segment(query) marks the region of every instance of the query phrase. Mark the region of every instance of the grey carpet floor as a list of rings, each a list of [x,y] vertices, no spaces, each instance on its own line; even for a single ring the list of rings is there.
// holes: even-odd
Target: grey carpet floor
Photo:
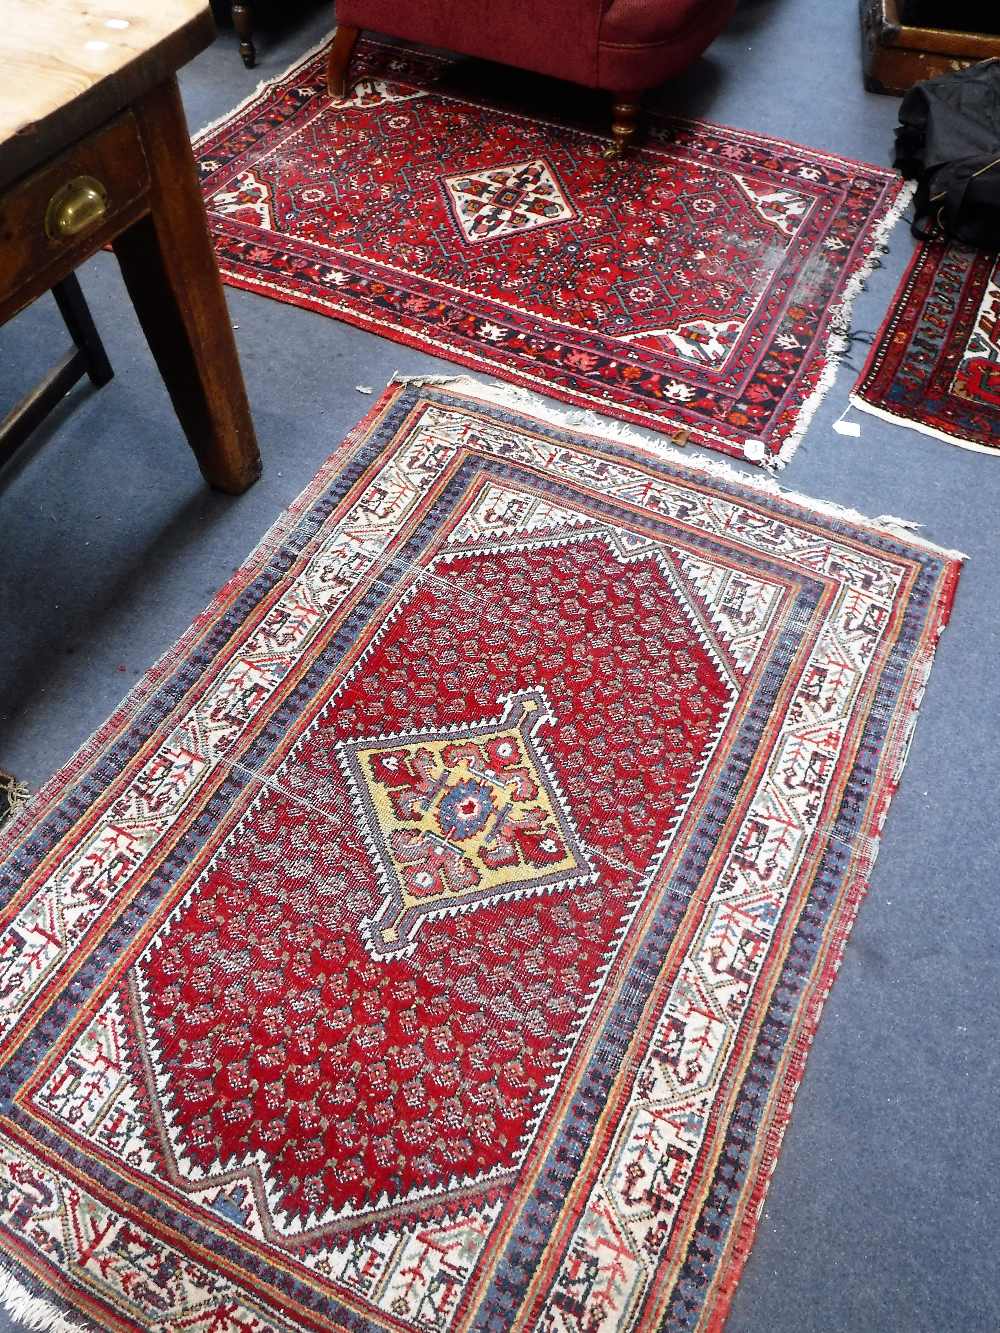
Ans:
[[[732,1333],[989,1333],[1000,1328],[1000,1180],[998,927],[1000,642],[1000,462],[865,416],[857,440],[831,432],[856,375],[845,365],[782,483],[818,498],[920,521],[929,537],[971,556],[926,697],[905,779],[893,805],[874,878],[816,1041],[729,1327]],[[0,763],[34,786],[44,781],[105,718],[128,688],[178,636],[371,402],[355,385],[381,386],[394,371],[437,371],[443,363],[306,311],[235,291],[228,294],[265,462],[263,480],[240,500],[211,494],[203,487],[128,303],[113,259],[100,254],[80,272],[117,375],[99,394],[80,387],[0,477]],[[861,90],[855,5],[849,0],[764,0],[748,5],[703,61],[663,96],[677,110],[886,164],[898,103]],[[220,115],[317,40],[331,25],[325,4],[261,39],[259,72],[244,71],[230,31],[183,72],[182,87],[192,128]],[[0,404],[8,406],[38,377],[64,339],[53,302],[45,298],[0,331]],[[904,224],[892,236],[890,254],[856,307],[855,329],[877,328],[913,243]]]

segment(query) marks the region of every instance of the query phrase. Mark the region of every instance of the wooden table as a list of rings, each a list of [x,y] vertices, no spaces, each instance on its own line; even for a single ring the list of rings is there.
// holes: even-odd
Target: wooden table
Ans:
[[[98,249],[111,242],[144,331],[205,480],[222,491],[240,494],[260,475],[260,460],[230,321],[214,257],[175,72],[215,38],[214,22],[205,0],[86,0],[5,0],[0,11],[0,324],[60,281]]]

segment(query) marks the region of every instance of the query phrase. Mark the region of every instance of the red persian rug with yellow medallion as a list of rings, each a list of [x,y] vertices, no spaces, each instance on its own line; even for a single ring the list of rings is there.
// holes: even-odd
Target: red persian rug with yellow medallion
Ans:
[[[416,1333],[494,1328],[575,1331],[719,1329],[746,1256],[808,1046],[864,889],[959,573],[959,558],[901,532],[758,486],[721,468],[656,459],[455,387],[393,385],[187,635],[16,821],[0,859],[0,1239],[14,1286],[48,1328],[63,1310],[90,1328],[157,1333],[362,1329]]]
[[[313,52],[198,139],[203,186],[223,277],[235,285],[319,311],[438,356],[654,430],[685,433],[698,444],[780,467],[790,457],[835,369],[854,295],[901,203],[902,179],[885,169],[716,124],[649,116],[644,144],[615,163],[603,158],[608,139],[593,124],[532,114],[498,88],[470,90],[466,65],[364,40],[352,64],[354,86],[346,99],[332,103],[325,88],[324,52]],[[575,105],[607,117],[607,103],[577,90]]]

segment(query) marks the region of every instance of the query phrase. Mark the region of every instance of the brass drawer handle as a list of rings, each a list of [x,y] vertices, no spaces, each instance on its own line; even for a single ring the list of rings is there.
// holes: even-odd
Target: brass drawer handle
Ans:
[[[66,183],[52,197],[47,208],[45,218],[45,229],[48,236],[54,240],[73,238],[97,225],[107,214],[108,196],[105,187],[93,177],[80,176]]]

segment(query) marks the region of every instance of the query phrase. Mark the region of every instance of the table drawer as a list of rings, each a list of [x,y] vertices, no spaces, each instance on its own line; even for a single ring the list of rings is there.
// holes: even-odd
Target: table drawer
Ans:
[[[0,304],[11,297],[30,278],[37,278],[50,268],[54,271],[53,283],[134,218],[149,188],[149,172],[135,117],[128,111],[10,187],[0,199]]]

